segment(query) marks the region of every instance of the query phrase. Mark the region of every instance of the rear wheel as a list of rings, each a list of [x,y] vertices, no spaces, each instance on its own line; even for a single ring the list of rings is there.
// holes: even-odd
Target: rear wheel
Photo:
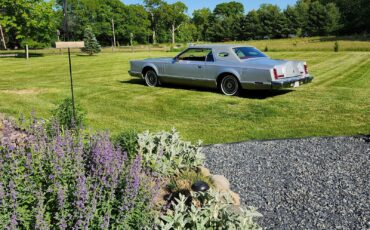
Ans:
[[[227,75],[221,79],[220,88],[222,92],[222,93],[228,96],[235,96],[239,94],[240,86],[239,88],[239,83],[236,77],[232,75]]]
[[[158,77],[155,71],[153,70],[148,70],[145,74],[145,81],[147,85],[147,86],[152,87],[158,86],[159,82]]]

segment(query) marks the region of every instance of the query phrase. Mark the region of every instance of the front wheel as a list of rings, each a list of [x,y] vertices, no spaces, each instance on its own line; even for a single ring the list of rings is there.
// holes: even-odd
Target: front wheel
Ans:
[[[154,87],[158,85],[159,83],[158,77],[155,71],[153,70],[148,70],[145,75],[145,81],[147,85],[147,86],[152,87]]]
[[[239,94],[240,86],[239,88],[239,83],[236,77],[232,75],[228,75],[224,77],[223,77],[221,81],[220,88],[223,94],[227,95],[228,96],[235,96]]]

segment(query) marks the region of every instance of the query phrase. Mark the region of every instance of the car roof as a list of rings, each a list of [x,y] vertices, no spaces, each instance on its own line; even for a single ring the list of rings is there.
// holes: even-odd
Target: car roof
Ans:
[[[189,48],[210,48],[227,49],[239,47],[254,47],[249,45],[243,44],[197,44],[195,45],[190,45]]]

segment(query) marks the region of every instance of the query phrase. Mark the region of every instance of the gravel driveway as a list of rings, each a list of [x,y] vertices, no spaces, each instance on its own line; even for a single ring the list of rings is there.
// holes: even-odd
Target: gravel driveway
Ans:
[[[207,159],[207,166],[213,174],[221,174],[226,176],[232,184],[232,189],[240,194],[244,203],[256,207],[265,216],[258,221],[265,229],[370,229],[370,147],[369,138],[361,137],[337,137],[333,138],[316,138],[285,140],[255,141],[240,143],[208,146],[203,149]]]

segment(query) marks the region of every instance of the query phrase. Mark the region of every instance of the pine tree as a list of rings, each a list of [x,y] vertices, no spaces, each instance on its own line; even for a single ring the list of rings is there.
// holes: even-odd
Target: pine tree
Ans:
[[[90,56],[94,54],[94,53],[98,53],[101,52],[101,47],[98,42],[95,36],[90,27],[89,27],[85,29],[84,34],[84,48],[81,49],[81,51],[86,53],[90,55]]]

